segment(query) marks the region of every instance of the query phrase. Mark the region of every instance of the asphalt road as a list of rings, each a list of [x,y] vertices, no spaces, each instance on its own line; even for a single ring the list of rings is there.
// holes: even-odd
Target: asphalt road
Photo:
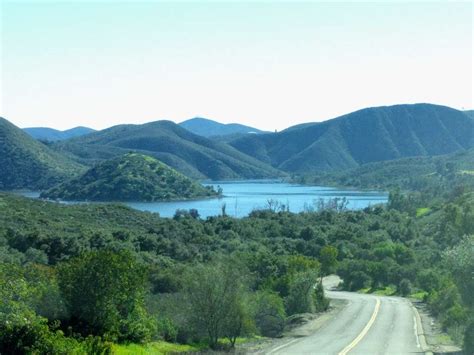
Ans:
[[[354,354],[424,354],[420,345],[419,332],[414,309],[408,300],[397,297],[389,297],[359,294],[348,292],[332,291],[332,289],[339,281],[337,277],[328,277],[324,283],[327,296],[334,299],[342,299],[348,301],[347,305],[334,317],[326,322],[322,327],[307,337],[294,339],[267,352],[267,354],[335,354],[339,355]]]

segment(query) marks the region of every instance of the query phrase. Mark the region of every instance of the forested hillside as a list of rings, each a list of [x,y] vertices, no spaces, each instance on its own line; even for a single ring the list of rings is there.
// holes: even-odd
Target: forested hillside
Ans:
[[[327,204],[317,211],[295,214],[278,210],[273,206],[257,211],[242,220],[220,215],[200,221],[197,213],[177,213],[174,219],[164,219],[155,214],[136,211],[123,206],[110,204],[70,206],[0,194],[0,292],[7,311],[1,314],[9,321],[20,315],[35,327],[14,321],[15,326],[1,331],[3,351],[14,349],[36,338],[35,348],[48,349],[74,343],[76,348],[95,347],[101,349],[111,346],[105,340],[121,343],[157,340],[190,344],[204,342],[214,348],[225,346],[224,337],[234,344],[236,337],[252,334],[278,336],[285,327],[285,318],[293,314],[326,309],[328,304],[320,287],[312,287],[321,275],[336,272],[344,279],[343,287],[349,290],[369,290],[423,298],[451,336],[469,346],[472,342],[472,294],[474,286],[470,271],[473,267],[474,199],[472,192],[461,189],[461,175],[455,174],[449,185],[428,201],[418,194],[391,193],[388,206],[374,206],[361,211],[346,211],[343,204]],[[58,319],[59,329],[72,329],[75,336],[65,336],[48,326]],[[86,338],[90,334],[96,338]]]
[[[123,156],[106,161],[100,163],[80,176],[67,181],[41,194],[41,198],[83,201],[152,201],[184,199],[213,196],[218,194],[211,188],[207,188],[195,182],[155,159],[151,157],[135,153],[130,153]]]
[[[194,134],[174,123],[169,121],[158,121],[142,125],[119,125],[105,130],[55,144],[53,148],[59,151],[71,154],[82,163],[90,165],[98,161],[108,159],[132,151],[139,152],[154,157],[187,176],[192,178],[227,179],[276,177],[282,174],[270,166],[240,152],[224,143],[214,142],[206,138]]]
[[[84,167],[57,152],[53,151],[43,144],[33,139],[19,128],[10,123],[6,119],[0,118],[0,190],[13,189],[38,189],[50,187],[84,170]]]
[[[438,156],[405,158],[396,160],[364,164],[354,169],[321,173],[294,175],[293,180],[300,183],[309,184],[339,186],[367,189],[398,189],[422,192],[427,198],[449,188],[453,180],[457,180],[458,184],[468,188],[473,187],[474,165],[474,149]]]
[[[302,173],[350,169],[366,163],[398,159],[406,157],[442,155],[474,147],[474,121],[461,111],[442,106],[427,104],[416,104],[369,108],[345,115],[338,118],[319,123],[299,125],[276,134],[255,135],[242,137],[230,142],[231,145],[243,152],[284,171],[295,173]]]

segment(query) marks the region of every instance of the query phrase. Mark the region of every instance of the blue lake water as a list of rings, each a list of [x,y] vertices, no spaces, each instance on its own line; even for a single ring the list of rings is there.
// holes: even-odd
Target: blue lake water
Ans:
[[[197,209],[202,218],[221,214],[223,204],[225,204],[227,216],[244,217],[254,210],[268,207],[268,200],[276,201],[289,207],[290,211],[296,213],[315,208],[319,199],[326,200],[345,197],[348,202],[347,209],[362,209],[369,206],[387,202],[388,194],[381,192],[366,192],[314,186],[307,186],[271,181],[228,181],[207,183],[203,185],[220,186],[223,190],[224,197],[220,198],[201,200],[146,203],[127,203],[127,205],[139,210],[157,212],[163,217],[172,217],[177,209]]]
[[[388,194],[384,192],[370,191],[358,191],[316,186],[307,186],[267,180],[258,180],[256,181],[232,181],[204,183],[204,185],[220,186],[223,190],[224,197],[211,199],[182,201],[142,203],[138,202],[130,202],[124,203],[135,209],[144,211],[157,212],[163,217],[173,217],[177,209],[197,209],[202,218],[221,214],[222,207],[225,203],[227,215],[240,218],[246,216],[255,209],[267,208],[269,200],[276,201],[282,205],[288,206],[289,210],[296,213],[304,211],[317,209],[317,204],[320,199],[327,201],[336,198],[346,198],[348,202],[347,209],[360,209],[387,202]],[[21,193],[25,196],[37,198],[39,193]]]

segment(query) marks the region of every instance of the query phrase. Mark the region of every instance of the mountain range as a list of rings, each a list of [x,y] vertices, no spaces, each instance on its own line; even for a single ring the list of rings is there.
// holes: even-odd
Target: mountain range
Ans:
[[[211,120],[204,118],[196,117],[179,123],[180,126],[195,134],[200,135],[205,137],[222,136],[241,134],[251,134],[262,133],[264,132],[255,128],[235,123],[228,124],[224,124]]]
[[[210,179],[214,180],[231,179],[265,178],[281,176],[281,172],[271,166],[243,153],[224,143],[218,142],[192,133],[171,121],[157,121],[140,125],[119,125],[80,137],[58,142],[52,145],[53,149],[73,157],[79,162],[86,165],[91,165],[96,162],[118,156],[131,151],[137,152],[154,157],[187,176],[198,179]]]
[[[474,148],[474,121],[468,112],[456,110],[449,107],[429,104],[412,104],[367,108],[324,122],[296,125],[278,133],[236,133],[227,135],[225,140],[215,136],[208,138],[194,133],[170,121],[158,121],[139,125],[125,124],[44,145],[4,119],[0,120],[0,189],[29,188],[46,188],[80,173],[102,161],[118,157],[130,152],[137,152],[157,159],[190,178],[215,180],[273,178],[294,174],[306,174],[354,169],[369,163],[389,161],[405,158],[437,156]],[[226,125],[195,119],[187,122],[222,126]],[[223,134],[229,131],[218,131]]]
[[[383,161],[415,156],[428,156],[446,154],[474,147],[474,121],[461,111],[443,106],[428,104],[412,104],[369,108],[357,111],[337,118],[319,123],[301,125],[287,129],[279,133],[265,134],[241,137],[229,142],[231,146],[266,163],[271,164],[274,168],[291,173],[301,173],[351,169],[370,162]]]
[[[47,141],[57,141],[64,140],[85,135],[89,133],[95,132],[95,130],[87,127],[80,126],[70,129],[62,131],[50,128],[44,127],[36,127],[24,128],[23,130],[27,133],[32,137],[38,140]]]

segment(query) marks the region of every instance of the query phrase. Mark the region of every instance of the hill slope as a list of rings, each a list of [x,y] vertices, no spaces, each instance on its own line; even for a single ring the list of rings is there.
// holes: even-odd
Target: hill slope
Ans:
[[[474,147],[468,150],[452,153],[447,155],[418,157],[411,157],[388,161],[369,163],[356,168],[343,171],[324,172],[319,174],[311,174],[295,177],[296,182],[308,184],[345,186],[357,188],[370,189],[389,189],[400,188],[406,190],[413,190],[422,191],[424,186],[437,186],[444,179],[454,185],[454,177],[456,176],[457,183],[461,182],[465,187],[471,186],[474,179]]]
[[[426,104],[416,104],[414,105],[401,105],[363,109],[325,122],[304,125],[286,130],[279,133],[247,136],[231,141],[230,144],[237,149],[277,168],[288,172],[301,173],[349,169],[366,163],[404,158],[414,156],[426,156],[447,154],[460,150],[468,149],[474,146],[474,121],[462,112],[448,107]]]
[[[41,194],[41,197],[67,200],[110,201],[151,201],[185,199],[218,195],[212,189],[204,187],[172,169],[154,158],[140,154],[130,153],[120,157],[102,162],[78,177],[65,182]]]
[[[40,189],[49,187],[82,171],[83,167],[60,154],[53,151],[43,144],[35,140],[19,128],[2,118],[0,118],[0,189]]]
[[[224,124],[211,120],[198,117],[184,121],[179,124],[182,127],[195,134],[206,137],[231,135],[241,133],[241,134],[256,133],[264,133],[256,128],[234,123],[228,124]]]
[[[76,127],[68,130],[62,131],[50,128],[44,127],[32,127],[30,128],[24,128],[23,131],[24,131],[34,138],[38,140],[49,141],[58,141],[81,136],[91,133],[96,131],[95,130],[87,127]]]
[[[121,155],[131,151],[139,152],[156,158],[187,176],[195,178],[224,179],[253,178],[266,178],[281,175],[281,173],[270,166],[240,152],[234,148],[224,143],[212,141],[206,138],[194,134],[174,123],[169,121],[159,121],[141,125],[121,125],[73,139],[56,143],[52,146],[57,150],[75,155],[79,161],[91,165],[99,161]]]

